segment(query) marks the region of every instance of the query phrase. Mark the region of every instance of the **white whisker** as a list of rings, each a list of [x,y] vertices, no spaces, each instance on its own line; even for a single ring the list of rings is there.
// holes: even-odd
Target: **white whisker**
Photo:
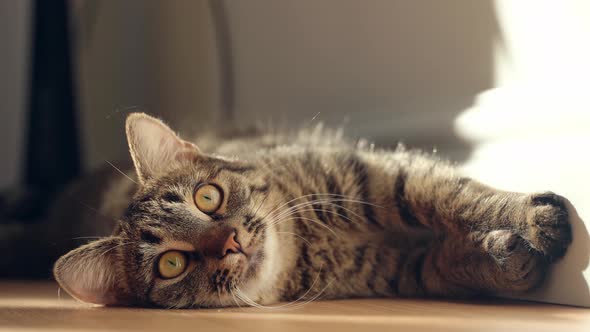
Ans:
[[[70,238],[74,240],[79,239],[100,239],[104,237],[101,236],[83,236],[79,237],[76,237]]]
[[[105,159],[106,162],[121,174],[134,183],[138,185],[138,183],[122,171],[110,162],[109,161]]]
[[[109,252],[120,247],[125,246],[130,244],[134,244],[138,242],[132,241],[134,242],[125,242],[118,244],[115,246],[111,247],[107,249],[98,256],[99,257],[100,257],[104,256]]]
[[[293,235],[301,239],[309,245],[312,245],[311,242],[306,239],[302,236],[296,233],[290,232],[278,232],[278,231],[275,233],[280,234],[288,234]]]
[[[322,269],[321,265],[318,273],[312,284],[306,292],[294,301],[281,305],[267,306],[257,303],[251,299],[238,287],[236,287],[236,295],[249,305],[257,308],[270,310],[283,309],[287,308],[292,309],[297,308],[303,305],[310,303],[316,299],[331,285],[332,281],[327,284],[319,293],[315,295],[309,300],[299,303],[303,299],[305,298],[314,287],[318,280]]]

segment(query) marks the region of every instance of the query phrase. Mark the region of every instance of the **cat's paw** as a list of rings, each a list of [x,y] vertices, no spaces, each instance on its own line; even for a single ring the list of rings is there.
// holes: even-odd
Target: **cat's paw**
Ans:
[[[530,247],[542,254],[549,263],[563,256],[572,240],[572,232],[569,220],[569,216],[564,198],[551,192],[544,192],[546,193],[533,194],[527,197],[527,205],[530,207],[527,212],[527,221],[526,228],[522,236],[528,243]]]
[[[499,274],[494,278],[499,284],[496,290],[507,291],[527,291],[534,288],[540,284],[544,277],[547,270],[548,264],[541,254],[531,249],[527,242],[520,236],[511,231],[505,230],[490,231],[486,236],[484,242],[484,248],[494,260]]]

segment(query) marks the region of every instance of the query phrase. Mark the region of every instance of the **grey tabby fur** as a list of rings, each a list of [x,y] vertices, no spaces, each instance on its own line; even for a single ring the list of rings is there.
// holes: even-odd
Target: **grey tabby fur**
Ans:
[[[111,182],[103,193],[102,214],[117,217],[113,235],[86,244],[61,257],[55,265],[54,273],[61,286],[76,298],[92,303],[176,308],[271,304],[281,301],[303,301],[318,298],[425,296],[461,297],[502,292],[527,291],[540,285],[550,263],[563,256],[571,240],[571,231],[563,198],[552,193],[526,194],[500,191],[460,175],[449,163],[425,154],[399,148],[393,151],[367,148],[350,143],[339,133],[319,127],[292,135],[269,134],[225,140],[214,137],[196,140],[200,147],[179,138],[160,121],[143,114],[131,114],[127,120],[127,133],[139,185],[121,176]],[[219,213],[210,216],[198,211],[193,200],[194,188],[201,183],[213,183],[223,189],[224,201]],[[189,268],[177,278],[161,279],[155,267],[161,254],[172,249],[187,251],[190,258]],[[226,230],[234,230],[245,253],[227,255],[222,258],[205,255],[203,248],[209,239]]]

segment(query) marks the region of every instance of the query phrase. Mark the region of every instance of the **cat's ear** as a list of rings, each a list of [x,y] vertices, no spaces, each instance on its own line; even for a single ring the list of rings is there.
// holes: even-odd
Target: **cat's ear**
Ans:
[[[127,117],[126,124],[126,133],[130,151],[136,170],[139,179],[142,183],[167,171],[176,164],[181,161],[194,159],[199,153],[197,146],[192,143],[183,140],[174,133],[169,127],[159,120],[143,113],[132,113]]]
[[[57,260],[53,269],[54,277],[58,281],[59,285],[75,298],[88,303],[108,305],[122,304],[123,294],[126,287],[122,284],[124,279],[119,275],[124,271],[117,271],[118,252],[116,248],[121,245],[121,239],[118,237],[108,237],[90,243],[71,251]]]

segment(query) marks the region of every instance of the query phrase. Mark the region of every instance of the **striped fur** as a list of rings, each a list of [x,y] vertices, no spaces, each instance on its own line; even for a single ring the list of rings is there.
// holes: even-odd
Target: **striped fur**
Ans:
[[[500,191],[459,175],[449,163],[415,151],[367,149],[348,142],[338,133],[319,127],[291,135],[256,135],[243,138],[208,140],[213,149],[202,143],[200,151],[188,160],[171,163],[163,174],[149,176],[138,187],[133,197],[105,197],[106,200],[130,199],[127,209],[113,212],[120,220],[112,236],[78,248],[58,260],[54,270],[56,278],[65,289],[82,300],[109,299],[108,304],[171,307],[211,307],[260,304],[328,298],[387,296],[433,296],[460,297],[511,291],[527,291],[539,285],[550,263],[563,256],[572,238],[564,199],[552,193],[525,194]],[[213,232],[228,227],[237,230],[239,242],[246,248],[255,248],[249,258],[211,259],[200,254],[199,245]],[[174,280],[161,280],[156,275],[154,265],[163,251],[190,247],[191,263],[186,272]],[[191,199],[195,186],[203,182],[215,183],[223,189],[226,199],[219,213],[210,217],[201,215]],[[112,283],[99,288],[93,275],[102,261],[100,277]],[[82,275],[82,267],[94,265],[87,275]],[[97,260],[90,257],[98,250],[104,252]],[[76,283],[73,277],[94,282]],[[74,277],[71,273],[74,265],[79,267]],[[80,289],[87,284],[93,285],[93,289]]]

